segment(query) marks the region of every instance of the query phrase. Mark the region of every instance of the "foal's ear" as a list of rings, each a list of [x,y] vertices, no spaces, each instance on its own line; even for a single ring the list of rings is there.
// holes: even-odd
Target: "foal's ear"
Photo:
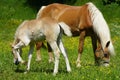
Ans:
[[[110,42],[109,40],[106,45],[106,48],[109,46]]]

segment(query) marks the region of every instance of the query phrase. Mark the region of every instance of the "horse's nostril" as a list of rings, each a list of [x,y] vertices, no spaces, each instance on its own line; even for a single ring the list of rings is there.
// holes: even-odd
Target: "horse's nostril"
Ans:
[[[15,65],[18,65],[20,63],[17,61],[16,60]]]
[[[18,65],[19,63],[18,59],[15,61],[15,65]]]
[[[104,54],[104,57],[107,57],[107,54]]]

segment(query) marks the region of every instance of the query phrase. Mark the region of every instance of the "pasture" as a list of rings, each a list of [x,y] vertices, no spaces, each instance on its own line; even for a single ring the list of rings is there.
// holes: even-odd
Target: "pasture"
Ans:
[[[17,70],[17,66],[13,64],[13,56],[11,53],[11,48],[10,46],[14,38],[14,34],[16,29],[21,22],[25,19],[31,19],[35,18],[36,14],[36,11],[34,11],[30,8],[26,6],[24,6],[16,0],[8,0],[9,1],[7,2],[3,0],[0,4],[0,49],[0,80],[120,80],[120,57],[119,51],[120,53],[120,16],[117,15],[118,12],[120,12],[120,9],[119,8],[120,6],[115,5],[117,4],[112,4],[112,6],[106,6],[99,9],[103,12],[110,28],[111,34],[112,39],[116,54],[116,56],[112,57],[111,58],[110,65],[109,67],[105,67],[99,66],[94,65],[94,57],[92,49],[91,40],[90,38],[87,38],[85,41],[84,49],[81,61],[82,66],[80,68],[76,68],[76,62],[78,50],[77,51],[78,45],[78,41],[79,37],[72,37],[70,38],[65,36],[64,35],[62,39],[65,47],[67,51],[72,71],[71,73],[67,73],[64,59],[62,55],[60,57],[59,73],[55,76],[52,75],[54,65],[52,62],[51,65],[48,61],[48,57],[47,50],[48,49],[42,48],[41,52],[42,54],[42,60],[41,62],[37,62],[35,61],[36,57],[36,49],[34,52],[31,64],[31,68],[29,73],[25,74],[23,73],[26,68],[26,66],[25,65],[21,65],[19,66],[19,70]],[[27,51],[28,53],[28,47],[23,49],[23,59],[26,60],[27,60],[28,56]],[[116,12],[114,14],[113,16],[110,16],[114,11]],[[9,5],[5,6],[6,2]],[[18,2],[18,5],[14,5],[12,4],[17,4]],[[117,10],[119,10],[119,11],[116,11],[114,9],[114,8]],[[112,12],[108,12],[112,10],[113,10]],[[10,3],[9,3],[10,1],[12,2]]]

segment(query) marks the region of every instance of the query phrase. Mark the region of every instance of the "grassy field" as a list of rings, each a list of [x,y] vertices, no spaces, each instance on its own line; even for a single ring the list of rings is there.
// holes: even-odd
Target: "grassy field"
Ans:
[[[119,46],[120,48],[120,18],[119,14],[120,10],[120,6],[113,4],[105,6],[104,7],[99,4],[97,5],[104,15],[107,21],[110,28],[112,38],[116,54],[116,56],[111,58],[110,66],[109,67],[95,66],[94,63],[94,59],[91,42],[90,38],[86,38],[84,48],[83,54],[81,59],[82,63],[80,64],[82,64],[81,68],[76,68],[77,51],[78,43],[78,38],[80,37],[69,38],[65,36],[63,36],[63,42],[67,51],[68,55],[68,56],[72,70],[72,72],[71,73],[67,73],[63,56],[61,55],[58,75],[54,77],[52,74],[54,65],[53,63],[49,64],[48,61],[48,56],[46,48],[41,50],[42,54],[42,60],[41,62],[37,62],[35,61],[36,55],[36,51],[34,51],[34,52],[31,64],[31,69],[29,73],[27,74],[25,74],[23,73],[26,68],[26,66],[25,65],[21,65],[19,66],[19,70],[17,70],[17,66],[13,64],[13,57],[11,53],[11,49],[10,45],[12,42],[14,38],[14,34],[16,29],[21,22],[26,19],[31,19],[35,18],[36,12],[29,7],[24,5],[25,1],[26,0],[21,0],[21,2],[20,2],[17,0],[1,0],[0,5],[0,50],[0,80],[120,80],[120,56],[119,52],[120,52]],[[28,47],[27,47],[23,49],[23,59],[27,60],[27,57]],[[75,5],[79,5],[77,1]],[[113,14],[112,15],[112,16],[109,15]]]

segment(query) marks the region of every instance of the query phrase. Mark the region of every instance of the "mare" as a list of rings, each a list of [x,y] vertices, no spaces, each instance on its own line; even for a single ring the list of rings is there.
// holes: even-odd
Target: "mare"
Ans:
[[[101,12],[100,11],[93,3],[89,2],[81,6],[72,6],[63,4],[55,3],[45,6],[42,7],[42,9],[40,9],[37,15],[37,18],[35,19],[40,19],[44,17],[48,16],[55,19],[59,22],[63,21],[64,22],[71,28],[72,35],[75,36],[80,36],[79,40],[78,53],[78,57],[76,63],[78,68],[79,66],[80,68],[80,60],[83,50],[84,41],[86,36],[90,36],[92,40],[93,51],[94,53],[95,59],[95,63],[97,64],[102,63],[102,65],[107,66],[109,65],[110,59],[110,55],[114,55],[115,54],[113,45],[111,40],[110,31],[106,21],[105,20]],[[41,46],[42,42],[39,42],[39,44],[36,44],[37,48],[37,50],[39,50]],[[51,56],[51,50],[48,44],[48,51]],[[36,54],[39,54],[40,51],[36,51],[39,52]],[[40,55],[36,56],[38,57]],[[50,58],[51,60],[51,57]]]
[[[17,66],[20,63],[25,63],[25,60],[24,62],[21,56],[22,55],[22,51],[21,51],[24,46],[28,46],[28,45],[30,46],[28,54],[28,57],[27,68],[25,72],[26,74],[30,69],[30,65],[33,51],[35,43],[39,41],[43,41],[46,40],[52,49],[54,53],[55,57],[55,62],[53,74],[56,75],[58,71],[59,62],[60,52],[61,51],[65,59],[67,70],[69,73],[71,70],[68,58],[64,48],[63,44],[61,40],[62,35],[63,31],[67,36],[72,36],[72,34],[69,27],[63,22],[61,22],[57,23],[57,21],[53,19],[48,17],[44,17],[39,20],[25,20],[17,29],[15,34],[15,38],[13,43],[12,46],[12,51],[14,58],[14,62]]]

